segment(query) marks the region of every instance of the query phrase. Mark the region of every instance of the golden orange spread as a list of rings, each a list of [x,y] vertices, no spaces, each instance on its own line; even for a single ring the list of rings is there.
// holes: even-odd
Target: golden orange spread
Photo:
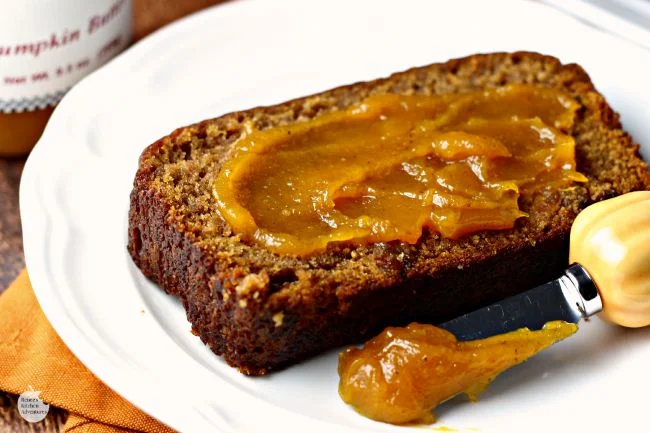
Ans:
[[[331,242],[365,243],[399,240],[415,244],[424,229],[455,239],[476,231],[512,228],[516,220],[525,215],[518,207],[519,195],[546,186],[565,186],[574,181],[586,181],[585,177],[575,171],[574,139],[565,133],[572,125],[578,104],[562,91],[531,85],[509,85],[501,88],[440,96],[387,94],[371,96],[345,110],[323,114],[312,120],[264,130],[252,130],[236,143],[231,157],[223,166],[215,181],[214,192],[220,213],[237,233],[276,252],[303,255],[323,249]]]
[[[363,415],[372,419],[392,424],[421,423],[430,423],[435,420],[432,411],[436,406],[458,394],[465,393],[473,400],[501,372],[526,360],[540,351],[576,332],[578,326],[569,323],[557,321],[547,323],[542,330],[534,331],[523,329],[481,340],[458,342],[451,333],[431,325],[414,324],[401,328],[389,327],[362,348],[350,348],[339,355],[339,393],[342,399]]]

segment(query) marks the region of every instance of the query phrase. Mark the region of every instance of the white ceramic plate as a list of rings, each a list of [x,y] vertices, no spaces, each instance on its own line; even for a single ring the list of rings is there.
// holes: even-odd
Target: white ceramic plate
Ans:
[[[142,277],[125,252],[128,198],[139,155],[145,146],[179,126],[239,109],[277,102],[348,83],[387,75],[391,72],[479,52],[526,49],[555,55],[564,61],[581,63],[614,107],[622,113],[623,123],[649,155],[650,53],[593,29],[548,7],[526,1],[469,1],[441,2],[418,0],[386,1],[316,1],[234,2],[196,14],[154,34],[79,84],[63,99],[26,166],[21,187],[21,207],[27,263],[38,299],[50,322],[75,355],[106,384],[151,415],[181,431],[298,431],[302,432],[395,431],[399,428],[372,422],[358,415],[337,398],[336,353],[330,353],[264,378],[246,378],[224,364],[193,336],[180,304]],[[584,325],[577,335],[503,375],[474,405],[459,397],[438,409],[439,425],[463,430],[540,432],[575,429],[585,430],[638,431],[647,419],[646,391],[650,388],[650,330],[618,330],[596,320]]]

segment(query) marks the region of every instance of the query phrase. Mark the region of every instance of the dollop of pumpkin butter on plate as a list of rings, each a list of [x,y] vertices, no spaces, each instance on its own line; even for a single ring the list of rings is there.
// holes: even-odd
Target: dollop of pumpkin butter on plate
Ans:
[[[339,355],[339,393],[342,399],[368,418],[392,424],[431,423],[435,420],[432,410],[441,403],[459,394],[466,393],[472,401],[499,373],[526,360],[554,343],[570,336],[577,331],[577,325],[559,321],[546,323],[543,329],[534,331],[522,329],[480,340],[460,342],[449,332],[431,325],[413,323],[405,327],[390,327],[366,343],[363,348],[350,347]]]
[[[231,227],[245,239],[262,245],[277,253],[304,255],[326,248],[329,242],[369,243],[399,240],[415,244],[426,229],[453,240],[477,231],[511,229],[518,218],[527,216],[518,206],[519,196],[547,186],[564,186],[587,180],[575,168],[574,139],[567,133],[573,123],[578,104],[569,96],[558,90],[532,85],[515,84],[493,89],[435,96],[386,94],[370,96],[346,109],[322,114],[311,120],[251,132],[240,138],[216,178],[214,192],[218,210]]]

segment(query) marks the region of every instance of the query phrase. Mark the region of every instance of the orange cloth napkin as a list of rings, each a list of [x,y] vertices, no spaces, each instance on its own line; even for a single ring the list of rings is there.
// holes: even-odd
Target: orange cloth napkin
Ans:
[[[69,350],[48,322],[35,297],[27,272],[23,271],[0,298],[0,389],[13,394],[20,394],[28,390],[29,386],[41,392],[40,397],[45,403],[68,410],[70,414],[63,432],[98,432],[102,433],[117,432],[174,432],[170,428],[136,408],[105,385],[89,371],[84,366]]]

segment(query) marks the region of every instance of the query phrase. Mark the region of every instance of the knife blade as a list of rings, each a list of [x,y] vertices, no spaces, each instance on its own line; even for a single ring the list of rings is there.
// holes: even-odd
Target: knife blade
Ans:
[[[602,310],[602,301],[594,281],[586,270],[580,264],[574,264],[567,269],[561,277],[552,281],[438,325],[437,326],[454,334],[459,341],[475,340],[509,332],[522,328],[533,330],[541,329],[547,322],[557,320],[576,323],[597,313]]]

